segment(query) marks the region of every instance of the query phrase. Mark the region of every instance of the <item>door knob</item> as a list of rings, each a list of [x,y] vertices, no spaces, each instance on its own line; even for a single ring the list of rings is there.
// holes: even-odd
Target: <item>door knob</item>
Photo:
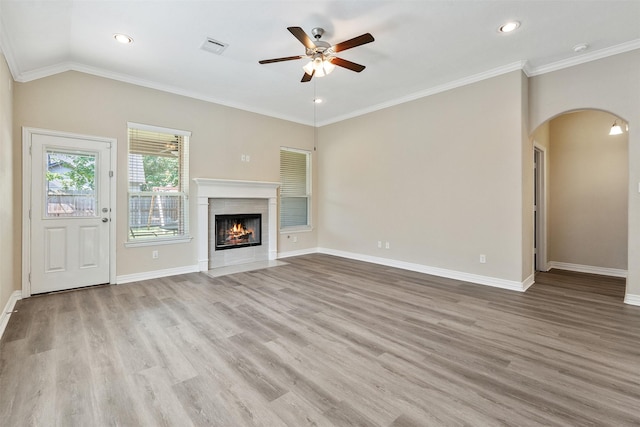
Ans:
[[[106,222],[105,223],[109,221],[109,219],[107,218],[102,218],[102,222]]]

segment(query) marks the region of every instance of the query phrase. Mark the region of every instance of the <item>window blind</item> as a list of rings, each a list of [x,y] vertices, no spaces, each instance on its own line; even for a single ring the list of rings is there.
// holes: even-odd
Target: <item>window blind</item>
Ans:
[[[280,228],[304,226],[310,225],[309,216],[310,194],[309,164],[310,153],[297,150],[282,148],[280,152],[280,178],[281,182],[280,191]]]
[[[181,133],[158,132],[151,129],[141,129],[129,127],[129,240],[182,237],[188,234],[188,135]]]

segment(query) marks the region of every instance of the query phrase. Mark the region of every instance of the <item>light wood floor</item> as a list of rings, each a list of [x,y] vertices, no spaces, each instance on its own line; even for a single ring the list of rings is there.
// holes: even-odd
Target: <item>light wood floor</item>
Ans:
[[[524,294],[322,255],[312,255],[288,259],[288,265],[216,278],[197,273],[116,286],[104,286],[19,300],[0,345],[0,425],[5,426],[178,426],[201,425],[238,426],[427,426],[640,425],[640,308],[623,304],[623,280],[576,273],[552,272],[537,275],[537,283]]]

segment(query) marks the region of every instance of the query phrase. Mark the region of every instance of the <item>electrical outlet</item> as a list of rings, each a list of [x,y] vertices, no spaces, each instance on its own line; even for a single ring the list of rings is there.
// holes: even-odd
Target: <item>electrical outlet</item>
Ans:
[[[479,258],[479,262],[484,264],[485,262],[486,264],[486,255],[484,254],[480,254]]]
[[[241,161],[244,162],[246,161],[246,156],[247,155],[243,154],[241,156]]]
[[[154,259],[158,259],[159,257],[159,251],[157,250],[153,250],[152,253],[152,258]]]
[[[250,155],[246,154],[248,155],[245,156],[246,162],[250,162]]]
[[[385,242],[385,247],[386,249],[390,249],[390,244],[387,240],[387,242]]]
[[[297,236],[293,236],[293,243],[297,243],[298,242],[298,238]]]
[[[382,241],[378,241],[377,243],[377,247],[380,248],[382,248]]]

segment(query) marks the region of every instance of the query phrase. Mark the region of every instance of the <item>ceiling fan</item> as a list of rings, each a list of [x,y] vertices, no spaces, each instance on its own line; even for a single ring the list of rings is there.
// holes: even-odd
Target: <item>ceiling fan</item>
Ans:
[[[315,41],[310,38],[301,27],[290,27],[286,28],[305,46],[305,55],[293,56],[263,60],[259,61],[260,64],[265,64],[307,58],[311,61],[303,67],[305,73],[300,82],[309,82],[314,76],[321,77],[330,73],[334,69],[336,65],[356,72],[360,72],[365,69],[365,66],[346,60],[336,57],[335,53],[375,41],[373,37],[370,33],[366,33],[333,46],[324,41],[320,40],[325,31],[321,28],[312,28],[312,34]]]

